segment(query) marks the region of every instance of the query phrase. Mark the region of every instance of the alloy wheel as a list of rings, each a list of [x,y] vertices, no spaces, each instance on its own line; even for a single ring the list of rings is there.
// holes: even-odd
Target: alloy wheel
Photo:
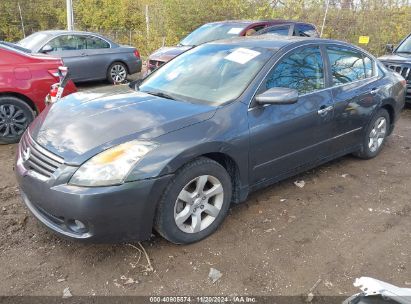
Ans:
[[[5,137],[15,137],[20,136],[24,132],[27,127],[27,122],[28,120],[22,109],[17,106],[10,104],[4,104],[0,106],[0,136]]]
[[[121,83],[126,80],[127,74],[127,72],[124,66],[120,64],[117,64],[113,65],[110,71],[110,75],[112,79],[115,83]]]
[[[387,129],[387,120],[383,117],[379,117],[375,122],[371,131],[370,132],[369,137],[368,146],[371,152],[374,152],[378,150],[381,146],[383,142],[386,135]]]
[[[220,212],[223,205],[224,197],[224,190],[222,184],[216,177],[209,175],[201,175],[186,184],[179,194],[174,207],[174,219],[177,226],[181,231],[188,233],[197,233],[207,228],[216,219]]]

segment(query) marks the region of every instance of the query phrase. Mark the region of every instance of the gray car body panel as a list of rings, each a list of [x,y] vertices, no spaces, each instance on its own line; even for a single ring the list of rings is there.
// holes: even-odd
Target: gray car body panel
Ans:
[[[220,106],[214,106],[166,99],[120,87],[111,93],[106,91],[72,94],[50,108],[37,118],[28,130],[34,140],[46,149],[64,158],[66,164],[56,172],[32,203],[41,207],[57,204],[58,196],[55,192],[50,199],[49,190],[61,186],[62,195],[68,191],[74,194],[83,192],[82,187],[66,186],[76,169],[89,158],[108,148],[133,139],[155,142],[159,146],[145,155],[128,175],[124,185],[129,183],[137,186],[141,182],[149,187],[145,193],[152,191],[152,185],[147,185],[145,181],[172,177],[184,164],[201,156],[217,159],[222,156],[233,163],[236,169],[233,178],[236,192],[232,201],[239,202],[245,200],[249,192],[268,185],[348,153],[361,149],[366,127],[380,107],[386,106],[392,117],[392,128],[404,104],[404,89],[399,76],[388,71],[368,53],[361,51],[375,61],[375,68],[378,72],[374,77],[334,87],[329,86],[330,77],[326,58],[324,63],[328,87],[309,94],[301,95],[296,104],[263,106],[255,103],[254,96],[264,90],[260,85],[274,65],[288,52],[309,45],[320,45],[323,51],[326,43],[361,50],[345,43],[331,40],[258,36],[250,39],[234,39],[212,43],[227,43],[245,47],[255,45],[273,50],[273,55],[242,94],[237,99]],[[129,222],[146,232],[152,228],[154,212],[160,196],[149,198],[142,194],[141,199],[150,206],[147,216],[141,223]],[[113,198],[110,193],[123,185],[93,188],[90,200],[96,195],[108,205],[107,201]],[[35,189],[29,189],[24,179],[31,180],[30,174],[20,168],[17,172],[23,192],[28,198]],[[100,236],[107,231],[103,229],[88,239],[110,241],[114,238]],[[334,109],[323,116],[318,114],[318,109],[332,105]],[[87,202],[87,196],[83,202],[73,199],[72,208],[75,209]],[[117,219],[124,209],[109,209]],[[122,197],[128,204],[133,204],[137,197]],[[144,239],[149,237],[149,233],[139,234],[133,238]],[[161,193],[166,189],[163,185],[155,190]],[[371,96],[368,92],[375,88],[377,92]],[[61,209],[52,209],[55,213]]]
[[[48,54],[62,58],[64,65],[69,67],[70,77],[73,81],[78,82],[106,79],[108,70],[111,64],[115,62],[120,62],[125,64],[130,75],[141,71],[142,66],[142,62],[140,58],[136,58],[134,54],[135,47],[120,45],[105,37],[95,33],[90,32],[72,31],[65,31],[57,30],[55,31],[45,31],[40,33],[45,33],[45,38],[39,41],[30,48],[32,52],[40,52],[44,46],[57,37],[65,35],[92,36],[99,38],[110,44],[110,48],[72,50],[54,51],[46,53]]]

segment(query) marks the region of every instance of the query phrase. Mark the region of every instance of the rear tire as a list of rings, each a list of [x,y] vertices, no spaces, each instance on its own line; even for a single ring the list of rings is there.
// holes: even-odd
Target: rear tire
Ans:
[[[26,102],[16,97],[10,96],[4,96],[0,98],[0,144],[6,144],[17,143],[28,126],[34,119],[35,115],[34,111],[31,108]]]
[[[373,119],[372,119],[367,127],[363,140],[362,146],[361,150],[353,154],[356,156],[363,159],[369,159],[373,158],[379,154],[384,144],[389,133],[390,123],[390,118],[389,114],[386,109],[381,108],[377,112]]]
[[[187,244],[199,241],[207,237],[213,233],[223,221],[229,208],[231,200],[232,188],[231,179],[225,168],[213,160],[203,157],[201,157],[187,164],[180,169],[167,187],[158,205],[155,218],[154,226],[158,233],[171,242],[178,244]]]
[[[112,84],[118,84],[123,83],[127,80],[128,72],[126,65],[120,62],[113,62],[109,67],[107,73],[107,80]]]

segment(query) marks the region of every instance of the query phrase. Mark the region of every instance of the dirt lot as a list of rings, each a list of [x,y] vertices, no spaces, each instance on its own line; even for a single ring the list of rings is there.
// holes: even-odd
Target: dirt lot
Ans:
[[[306,294],[319,278],[323,279],[314,291],[316,295],[350,295],[358,291],[351,285],[355,278],[361,276],[370,276],[409,288],[411,282],[411,110],[406,110],[380,156],[372,160],[364,161],[348,156],[251,195],[246,203],[232,208],[228,217],[217,233],[202,242],[188,246],[175,246],[156,236],[142,244],[146,249],[154,270],[150,271],[145,257],[140,250],[139,244],[101,245],[87,245],[60,239],[41,226],[21,203],[12,167],[16,145],[0,146],[0,295],[61,295],[68,286],[73,295],[251,295],[295,295]],[[224,274],[214,285],[207,277],[211,266]],[[299,188],[293,184],[297,180],[305,180],[305,187]]]

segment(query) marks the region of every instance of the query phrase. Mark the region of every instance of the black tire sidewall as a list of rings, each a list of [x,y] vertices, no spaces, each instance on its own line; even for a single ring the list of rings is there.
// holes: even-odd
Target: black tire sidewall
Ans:
[[[201,158],[188,164],[178,171],[175,176],[166,189],[160,202],[157,209],[155,223],[155,228],[163,237],[172,242],[178,244],[187,244],[199,241],[211,235],[219,226],[223,221],[228,211],[231,202],[232,186],[230,177],[224,167],[212,160],[207,158]],[[175,203],[180,192],[188,182],[201,175],[211,175],[217,178],[223,186],[224,194],[223,204],[219,214],[213,222],[205,229],[197,233],[186,233],[180,230],[176,224],[174,218],[174,211]]]
[[[388,114],[387,110],[380,108],[376,113],[368,125],[364,136],[363,149],[360,156],[367,159],[373,158],[377,156],[379,154],[383,147],[388,136],[391,124],[390,119],[389,112]],[[370,133],[373,128],[375,123],[380,117],[384,117],[386,119],[387,127],[386,134],[382,143],[378,149],[376,151],[372,152],[369,147],[368,145],[369,137]]]
[[[126,65],[124,63],[120,62],[113,62],[109,67],[107,71],[107,79],[111,84],[115,84],[115,82],[113,78],[112,80],[111,73],[111,69],[116,65],[121,65],[125,68],[126,74],[126,78],[123,80],[126,81],[127,79],[128,73],[128,69]]]
[[[28,104],[24,101],[16,97],[12,96],[3,96],[1,97],[0,98],[0,106],[2,105],[9,104],[13,105],[23,111],[28,121],[27,120],[27,125],[28,127],[33,120],[34,120],[35,114],[34,112]],[[16,137],[11,138],[7,137],[8,138],[0,136],[0,144],[10,144],[19,142],[20,138],[23,133]]]

